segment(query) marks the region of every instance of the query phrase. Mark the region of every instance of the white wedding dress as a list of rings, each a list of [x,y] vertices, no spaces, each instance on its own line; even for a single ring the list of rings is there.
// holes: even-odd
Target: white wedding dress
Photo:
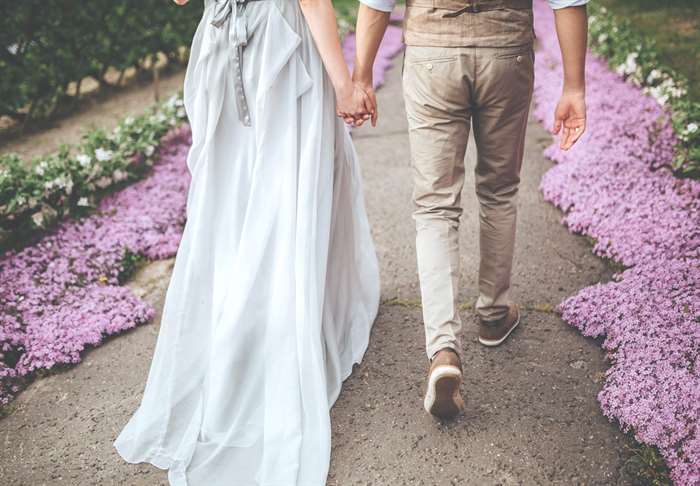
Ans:
[[[185,82],[185,106],[192,126],[193,142],[187,161],[192,177],[187,204],[187,220],[166,297],[158,340],[142,403],[115,442],[119,454],[129,462],[147,462],[168,470],[172,486],[324,486],[329,468],[331,432],[329,410],[340,392],[341,384],[365,352],[379,301],[378,266],[364,207],[359,166],[346,126],[335,115],[334,93],[296,0],[261,0],[248,3],[243,13],[235,2],[206,0],[204,15],[195,35]],[[244,97],[237,92],[237,45],[247,40],[240,66]]]

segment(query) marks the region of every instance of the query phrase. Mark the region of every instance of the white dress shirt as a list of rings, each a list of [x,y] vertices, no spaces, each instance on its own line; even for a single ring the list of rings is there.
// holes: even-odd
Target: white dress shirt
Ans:
[[[376,10],[387,12],[392,11],[397,0],[358,0],[362,3]],[[567,7],[584,5],[588,3],[589,0],[548,0],[548,1],[552,9],[559,9]]]

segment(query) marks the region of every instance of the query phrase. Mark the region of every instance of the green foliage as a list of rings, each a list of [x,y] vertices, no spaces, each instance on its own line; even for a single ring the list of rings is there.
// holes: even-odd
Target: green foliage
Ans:
[[[589,7],[591,14],[589,18],[589,28],[591,48],[595,53],[607,59],[611,67],[627,80],[641,87],[643,91],[653,97],[671,112],[672,125],[678,141],[675,147],[675,157],[670,167],[678,177],[700,178],[700,102],[692,100],[688,93],[688,81],[684,76],[665,65],[653,38],[642,36],[627,19],[622,19],[612,14],[604,7],[591,3]]]
[[[122,71],[130,67],[141,68],[144,60],[157,53],[162,53],[172,60],[178,60],[181,47],[189,45],[201,13],[201,5],[196,1],[185,7],[177,7],[174,3],[163,0],[125,0],[116,2],[105,0],[22,0],[18,1],[4,1],[0,24],[0,114],[20,118],[25,114],[30,119],[46,118],[67,98],[68,85],[90,76],[104,85],[106,72],[110,67]]]
[[[669,476],[669,471],[663,458],[655,447],[641,444],[632,438],[629,439],[630,445],[626,445],[626,449],[631,453],[630,457],[625,461],[624,468],[627,475],[634,479],[636,484],[647,486],[673,486]]]
[[[77,215],[90,209],[102,194],[143,176],[153,164],[160,138],[169,130],[183,122],[186,117],[181,97],[175,96],[162,105],[138,117],[127,117],[109,134],[99,129],[88,133],[77,147],[63,147],[57,153],[37,158],[29,164],[13,154],[0,155],[0,250],[14,240],[20,240],[49,227],[58,220],[69,215]]]
[[[126,249],[123,256],[122,261],[122,268],[118,276],[119,282],[123,283],[127,281],[146,260],[144,256],[138,253],[135,253],[128,249]]]
[[[659,55],[668,66],[681,73],[689,80],[688,88],[691,99],[700,102],[700,10],[698,6],[698,0],[672,0],[661,2],[657,0],[596,0],[596,4],[605,5],[620,18],[628,19],[632,28],[642,36],[655,39]]]

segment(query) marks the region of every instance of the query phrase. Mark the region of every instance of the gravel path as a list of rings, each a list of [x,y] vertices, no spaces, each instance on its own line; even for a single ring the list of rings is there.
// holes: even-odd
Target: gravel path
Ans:
[[[469,306],[476,296],[477,244],[477,206],[470,170],[464,196],[465,212],[462,225],[464,325],[465,415],[453,423],[439,423],[422,411],[422,393],[426,369],[415,258],[408,145],[400,82],[400,56],[379,93],[381,117],[378,129],[362,128],[355,132],[356,145],[363,164],[367,204],[381,265],[383,301],[365,360],[348,380],[332,413],[334,446],[329,485],[410,485],[629,484],[622,472],[625,437],[601,415],[596,398],[606,366],[601,348],[563,323],[551,310],[563,297],[608,276],[604,264],[592,255],[584,239],[572,236],[559,224],[561,214],[544,202],[536,186],[549,165],[541,153],[550,136],[534,121],[529,128],[521,196],[516,259],[514,267],[514,297],[526,307],[523,323],[506,345],[490,350],[478,345]],[[159,314],[152,323],[129,332],[88,353],[81,365],[37,380],[14,401],[14,412],[0,422],[0,484],[13,485],[167,485],[165,473],[150,466],[123,464],[110,444],[139,402],[158,329]],[[173,261],[169,260],[150,263],[137,274],[129,286],[160,310]],[[473,143],[466,164],[474,166]]]

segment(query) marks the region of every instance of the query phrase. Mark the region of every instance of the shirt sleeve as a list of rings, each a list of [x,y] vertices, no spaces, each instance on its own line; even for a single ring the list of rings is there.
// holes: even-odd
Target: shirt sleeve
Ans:
[[[373,9],[380,11],[387,12],[391,12],[395,6],[396,0],[359,0],[360,2]]]
[[[578,6],[587,4],[589,0],[548,0],[551,8],[554,9],[559,9],[567,7]]]

